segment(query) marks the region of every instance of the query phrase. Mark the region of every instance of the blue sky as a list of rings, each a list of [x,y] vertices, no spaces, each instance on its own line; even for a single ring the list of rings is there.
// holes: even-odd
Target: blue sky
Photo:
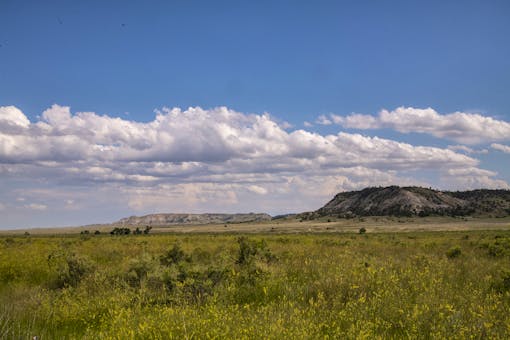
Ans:
[[[0,202],[3,218],[0,228],[80,224],[112,221],[126,215],[156,212],[263,211],[273,214],[317,209],[337,191],[357,189],[368,185],[415,184],[447,189],[468,189],[482,187],[508,188],[510,159],[509,95],[510,81],[510,5],[505,1],[314,1],[201,2],[195,1],[1,1],[0,8]]]

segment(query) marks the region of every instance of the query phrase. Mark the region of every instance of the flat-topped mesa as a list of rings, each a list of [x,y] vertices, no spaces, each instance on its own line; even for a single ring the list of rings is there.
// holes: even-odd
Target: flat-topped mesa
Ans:
[[[355,216],[420,216],[437,215],[460,216],[482,216],[501,217],[510,215],[510,190],[492,190],[486,189],[458,192],[441,191],[419,187],[405,187],[391,186],[389,187],[371,187],[359,191],[343,192],[338,194],[323,207],[314,212],[304,213],[303,217],[312,218],[326,216],[350,217]]]
[[[271,216],[263,213],[229,214],[208,213],[202,214],[169,213],[168,213],[163,213],[159,214],[151,214],[143,216],[133,216],[121,219],[113,224],[117,225],[146,226],[168,225],[197,224],[213,224],[234,223],[255,222],[271,220]]]

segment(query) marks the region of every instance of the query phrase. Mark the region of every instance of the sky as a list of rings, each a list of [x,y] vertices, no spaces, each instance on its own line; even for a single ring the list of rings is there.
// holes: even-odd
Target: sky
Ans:
[[[112,222],[127,216],[154,213],[265,212],[273,215],[316,210],[341,191],[356,190],[369,186],[417,185],[444,190],[466,190],[480,188],[510,189],[510,3],[506,1],[22,1],[0,0],[0,229],[65,226]]]

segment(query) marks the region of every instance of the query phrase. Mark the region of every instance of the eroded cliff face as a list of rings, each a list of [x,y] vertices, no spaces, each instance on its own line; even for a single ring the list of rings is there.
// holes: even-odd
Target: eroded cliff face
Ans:
[[[163,213],[159,214],[153,214],[142,216],[133,216],[121,219],[113,224],[126,225],[144,226],[187,224],[210,224],[233,223],[251,222],[260,221],[271,220],[271,216],[267,214],[257,214],[253,213],[243,214],[208,214],[210,213],[202,214],[182,214]]]
[[[381,188],[367,188],[363,190],[339,193],[323,207],[314,212],[307,213],[310,218],[329,215],[348,216],[383,216],[387,215],[408,216],[448,215],[457,216],[464,216],[468,215],[500,217],[510,215],[510,190],[477,190],[458,192],[439,191],[420,187],[404,187],[392,186]]]

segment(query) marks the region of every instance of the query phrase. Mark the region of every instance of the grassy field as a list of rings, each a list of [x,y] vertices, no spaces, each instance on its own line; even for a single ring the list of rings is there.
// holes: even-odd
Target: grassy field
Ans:
[[[482,224],[472,230],[442,231],[414,231],[395,220],[393,232],[375,232],[379,221],[359,221],[348,226],[334,220],[295,225],[264,224],[246,234],[236,230],[247,226],[215,226],[222,233],[213,233],[208,229],[200,229],[201,233],[177,233],[120,236],[102,235],[5,235],[0,237],[0,339],[27,339],[36,335],[43,339],[148,339],[261,338],[295,339],[342,338],[510,338],[510,230],[504,221],[492,230],[481,230]],[[364,235],[357,232],[362,226],[368,231]],[[293,227],[305,232],[295,233]]]

